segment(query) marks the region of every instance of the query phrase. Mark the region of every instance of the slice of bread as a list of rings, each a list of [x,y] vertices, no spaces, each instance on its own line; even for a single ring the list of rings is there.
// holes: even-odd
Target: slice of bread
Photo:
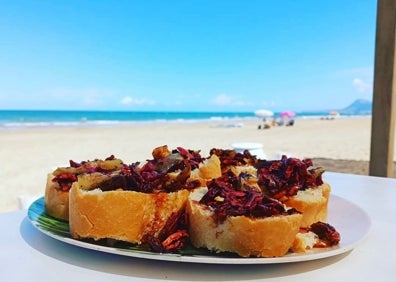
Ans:
[[[73,238],[91,238],[95,240],[107,238],[139,244],[141,244],[146,236],[150,236],[157,237],[169,221],[175,219],[174,215],[184,211],[189,192],[185,190],[169,193],[162,192],[156,193],[144,193],[133,191],[114,190],[110,191],[103,191],[99,189],[88,190],[80,189],[77,182],[73,184],[70,191],[69,204],[69,219],[70,231]]]
[[[198,248],[204,247],[216,252],[233,252],[243,257],[276,257],[285,255],[293,243],[300,226],[302,215],[298,213],[291,214],[258,218],[253,218],[245,216],[228,216],[224,222],[220,223],[216,222],[214,216],[214,211],[208,206],[199,203],[200,198],[208,191],[205,187],[192,192],[189,198],[187,206],[187,212],[189,216],[189,224],[190,239],[193,245]]]
[[[46,213],[52,217],[66,221],[68,221],[69,215],[69,191],[63,191],[58,183],[52,181],[55,177],[51,172],[47,176],[46,186],[45,193],[45,205]]]
[[[259,161],[257,174],[259,179],[258,183],[263,193],[272,198],[277,199],[289,207],[294,208],[303,214],[303,219],[300,227],[305,228],[316,222],[321,221],[325,222],[327,218],[329,197],[331,188],[329,184],[322,181],[322,174],[326,171],[320,167],[313,167],[312,159],[305,159],[301,160],[296,158],[289,158],[286,156],[282,156],[281,160],[265,161]]]
[[[287,197],[283,202],[286,206],[292,207],[299,211],[303,214],[303,218],[301,223],[301,227],[308,227],[312,224],[319,221],[326,222],[327,218],[328,210],[328,203],[330,195],[331,188],[328,183],[324,183],[317,187],[299,191],[297,193],[295,196]]]
[[[59,167],[47,175],[45,194],[45,205],[46,213],[52,217],[66,221],[68,221],[69,215],[69,190],[72,184],[79,178],[81,188],[99,184],[111,178],[110,174],[122,168],[123,163],[121,159],[118,159],[113,156],[111,156],[105,160],[101,160],[97,159],[93,161],[86,161],[81,163],[77,163],[70,161],[70,167]]]

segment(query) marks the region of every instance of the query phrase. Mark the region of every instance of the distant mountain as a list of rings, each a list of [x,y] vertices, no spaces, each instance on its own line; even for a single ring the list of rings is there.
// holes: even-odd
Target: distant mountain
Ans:
[[[345,108],[340,110],[340,114],[357,115],[370,115],[372,112],[372,102],[364,99],[359,99],[357,100],[356,100],[351,104]]]

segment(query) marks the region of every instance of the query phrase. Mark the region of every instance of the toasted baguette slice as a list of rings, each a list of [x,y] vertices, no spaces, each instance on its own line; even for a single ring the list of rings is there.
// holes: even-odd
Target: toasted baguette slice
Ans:
[[[110,174],[120,169],[123,163],[121,159],[114,158],[110,159],[103,160],[87,161],[76,167],[59,167],[47,175],[45,194],[45,203],[46,213],[51,216],[68,222],[69,214],[69,189],[64,189],[54,180],[57,175],[64,174],[73,175],[79,178],[80,185],[84,187],[96,185],[109,179],[112,177]],[[92,170],[97,168],[101,169],[97,172],[92,172]]]
[[[47,175],[47,180],[45,192],[45,203],[46,213],[51,216],[55,218],[67,221],[69,220],[69,191],[62,190],[57,182],[52,181],[55,175],[51,173]],[[103,174],[99,172],[93,172],[95,173],[83,174],[78,175],[79,183],[80,188],[85,189],[93,185],[97,185],[113,178],[113,174]]]
[[[243,257],[276,257],[285,255],[292,245],[300,226],[302,215],[297,213],[296,214],[259,218],[252,218],[244,216],[230,216],[223,222],[219,225],[214,221],[213,212],[209,207],[199,203],[199,199],[205,194],[206,188],[202,188],[195,191],[190,195],[187,206],[187,212],[189,216],[190,228],[190,239],[193,245],[198,248],[204,247],[217,252],[233,252]]]
[[[52,181],[55,176],[51,173],[47,174],[47,179],[45,193],[45,205],[46,213],[52,217],[66,221],[68,221],[69,213],[69,191],[64,191],[60,188],[58,183]]]
[[[328,203],[330,195],[331,188],[328,183],[324,183],[318,187],[307,189],[302,191],[298,191],[297,195],[287,198],[283,203],[288,206],[294,208],[299,211],[303,214],[303,218],[301,223],[301,227],[308,227],[312,224],[319,221],[326,222],[328,211]]]
[[[69,221],[70,231],[73,238],[91,238],[95,240],[107,238],[139,244],[141,244],[145,236],[150,236],[157,237],[166,225],[168,221],[174,219],[174,215],[180,213],[184,210],[189,193],[187,190],[181,190],[177,192],[169,193],[160,192],[151,194],[132,191],[115,190],[109,191],[103,191],[99,189],[89,190],[80,189],[77,181],[71,188],[69,198]]]

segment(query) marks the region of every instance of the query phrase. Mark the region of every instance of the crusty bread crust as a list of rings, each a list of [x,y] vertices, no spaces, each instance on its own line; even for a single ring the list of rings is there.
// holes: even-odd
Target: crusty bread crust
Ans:
[[[296,196],[290,197],[282,203],[288,206],[295,208],[303,214],[303,218],[301,223],[301,227],[308,227],[312,224],[319,221],[326,222],[327,218],[328,210],[328,203],[330,195],[331,188],[328,183],[324,183],[318,187],[308,189],[303,191],[299,191]]]
[[[190,239],[193,245],[198,248],[204,247],[217,252],[234,252],[243,257],[276,257],[285,255],[291,246],[299,229],[302,217],[301,214],[286,215],[263,218],[251,218],[244,216],[229,216],[222,224],[216,224],[213,217],[213,213],[210,208],[199,203],[194,194],[188,199],[187,212],[189,216],[189,226]]]
[[[68,222],[69,216],[69,191],[62,190],[59,184],[53,180],[59,173],[66,173],[78,175],[81,187],[84,188],[96,185],[110,178],[110,176],[101,172],[85,173],[90,170],[87,168],[93,167],[97,168],[99,167],[108,171],[114,171],[120,169],[123,162],[119,159],[108,159],[102,160],[88,161],[77,167],[59,167],[47,175],[45,194],[45,205],[46,213],[51,216]]]
[[[152,236],[157,237],[174,214],[180,213],[184,210],[188,196],[189,191],[185,190],[181,190],[173,193],[163,193],[165,192],[147,194],[133,191],[108,191],[104,192],[99,189],[89,190],[83,190],[78,187],[77,182],[71,186],[69,201],[69,221],[70,231],[73,238],[92,238],[96,240],[107,238],[139,244],[141,244],[145,236]]]
[[[69,215],[69,192],[61,190],[58,183],[51,181],[55,176],[51,173],[47,174],[47,179],[45,193],[45,205],[46,213],[52,217],[66,221],[68,221]]]
[[[45,194],[45,203],[46,213],[51,216],[65,221],[69,221],[69,191],[64,191],[60,188],[58,183],[53,181],[55,176],[51,173],[47,175],[47,180]],[[85,189],[89,189],[91,186],[96,185],[112,177],[98,172],[93,173],[85,174],[80,174],[78,177],[79,181],[78,181],[80,188]]]

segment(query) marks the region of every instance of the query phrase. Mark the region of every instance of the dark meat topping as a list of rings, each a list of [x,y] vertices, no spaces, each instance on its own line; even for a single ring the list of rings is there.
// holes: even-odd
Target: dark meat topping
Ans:
[[[118,189],[131,190],[146,193],[150,193],[157,191],[173,192],[183,189],[187,189],[191,190],[200,186],[200,181],[187,181],[190,176],[192,170],[198,167],[205,159],[201,157],[198,151],[188,150],[180,147],[170,152],[165,146],[154,149],[153,154],[153,159],[149,160],[141,167],[139,167],[139,161],[130,165],[123,164],[115,175],[113,170],[108,170],[105,166],[97,165],[89,161],[78,163],[70,160],[70,169],[55,176],[53,181],[58,183],[63,191],[68,191],[76,180],[79,174],[99,172],[104,173],[113,173],[110,178],[105,180],[102,184],[98,184],[98,188],[108,191]],[[115,156],[110,156],[106,160],[114,160]]]
[[[200,163],[205,159],[201,157],[198,152],[184,149],[178,146],[177,150],[173,150],[170,154],[161,155],[161,158],[156,158],[149,160],[141,167],[138,166],[138,163],[122,167],[121,176],[125,177],[125,187],[117,187],[123,189],[146,193],[151,193],[157,191],[172,192],[184,189],[190,190],[200,186],[200,182],[196,181],[187,181],[191,174],[191,170],[198,167]]]
[[[107,173],[114,171],[114,168],[112,169],[105,168],[107,167],[103,165],[96,165],[96,162],[104,162],[98,159],[93,160],[95,161],[83,161],[79,163],[69,159],[70,168],[59,168],[54,172],[55,176],[51,181],[58,183],[60,190],[65,192],[69,191],[73,183],[73,182],[77,181],[77,175],[84,173],[92,173],[96,172]],[[109,161],[116,160],[115,156],[111,155],[104,160]]]
[[[78,168],[79,167],[85,165],[85,164],[99,161],[99,159],[95,159],[94,161],[83,161],[79,163],[76,162],[72,160],[69,160],[70,167]],[[111,155],[105,159],[105,161],[110,160],[114,160],[116,159],[114,155]]]

